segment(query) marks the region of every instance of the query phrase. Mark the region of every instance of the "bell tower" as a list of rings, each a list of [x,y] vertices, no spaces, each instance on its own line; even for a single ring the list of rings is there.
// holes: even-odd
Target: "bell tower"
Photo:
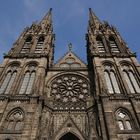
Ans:
[[[52,23],[52,9],[49,10],[49,11],[42,20],[38,23],[34,23],[29,27],[25,28],[24,30],[18,39],[14,44],[13,46],[7,55],[5,55],[5,58],[17,58],[21,59],[22,58],[27,59],[42,58],[46,58],[46,62],[48,66],[51,66],[53,64],[54,54],[54,37]]]
[[[54,56],[54,37],[52,23],[52,12],[51,14],[52,9],[51,8],[44,18],[38,23],[34,23],[29,27],[25,28],[24,30],[9,52],[5,55],[3,63],[0,68],[0,139],[18,139],[22,140],[29,139],[35,139],[38,137],[39,121],[43,104],[44,89],[45,81],[45,77],[48,70],[53,64]]]
[[[140,71],[138,61],[137,63],[136,55],[130,51],[126,44],[115,27],[110,25],[106,22],[101,22],[91,9],[89,9],[89,21],[88,32],[86,37],[87,43],[87,56],[89,69],[92,69],[93,73],[93,79],[95,87],[94,96],[95,97],[98,109],[98,117],[100,118],[101,138],[104,140],[113,140],[124,139],[128,140],[131,139],[136,139],[140,138],[140,134],[138,131],[140,128],[140,118],[139,113],[140,109],[138,107],[140,104],[139,100],[140,98]]]

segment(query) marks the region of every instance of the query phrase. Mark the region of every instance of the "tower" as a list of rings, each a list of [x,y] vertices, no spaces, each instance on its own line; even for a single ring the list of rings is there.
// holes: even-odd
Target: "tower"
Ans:
[[[53,63],[54,47],[54,33],[53,35],[51,8],[46,16],[38,23],[34,23],[29,27],[25,28],[24,30],[9,52],[5,55],[3,63],[0,68],[0,101],[1,99],[0,108],[1,113],[0,118],[0,139],[25,139],[23,140],[32,139],[36,139],[38,136],[38,130],[41,113],[42,109],[45,78],[47,72],[49,68]]]
[[[140,120],[139,111],[140,103],[139,99],[140,89],[140,69],[135,54],[130,51],[115,27],[111,26],[106,22],[102,23],[96,16],[90,8],[89,13],[89,21],[88,32],[86,36],[87,44],[87,56],[88,64],[86,64],[73,52],[71,43],[68,45],[69,49],[64,56],[54,63],[54,43],[55,37],[53,33],[52,20],[52,10],[51,8],[44,18],[38,23],[34,23],[29,27],[25,28],[23,32],[8,53],[4,56],[4,60],[0,68],[0,140],[82,140],[138,140],[140,137]]]
[[[140,128],[140,118],[139,114],[140,108],[139,110],[140,101],[139,103],[140,84],[139,65],[136,59],[135,54],[130,51],[115,27],[111,26],[106,22],[102,23],[96,16],[90,8],[89,11],[89,23],[87,37],[86,36],[87,42],[88,64],[93,71],[93,79],[95,87],[95,92],[94,96],[96,100],[98,110],[98,114],[100,125],[101,137],[105,140],[119,140],[117,139],[127,140],[140,139],[140,134],[139,132]]]

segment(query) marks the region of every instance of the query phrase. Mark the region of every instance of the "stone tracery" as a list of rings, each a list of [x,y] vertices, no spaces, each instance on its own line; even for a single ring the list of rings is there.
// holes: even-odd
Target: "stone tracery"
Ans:
[[[89,90],[88,81],[87,83],[86,79],[81,76],[79,76],[72,74],[66,75],[68,74],[64,74],[64,75],[58,77],[53,80],[51,87],[51,94],[54,98],[54,101],[55,99],[57,105],[54,105],[58,107],[61,106],[61,108],[64,108],[64,104],[65,105],[65,109],[73,108],[74,109],[78,104],[79,109],[84,106],[87,95],[88,97]],[[60,105],[63,104],[63,106]]]

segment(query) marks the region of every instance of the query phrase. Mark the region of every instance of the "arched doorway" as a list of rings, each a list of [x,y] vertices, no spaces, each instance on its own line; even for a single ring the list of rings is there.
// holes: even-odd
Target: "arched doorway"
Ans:
[[[60,140],[81,140],[73,134],[72,133],[68,133],[66,134],[59,139]]]

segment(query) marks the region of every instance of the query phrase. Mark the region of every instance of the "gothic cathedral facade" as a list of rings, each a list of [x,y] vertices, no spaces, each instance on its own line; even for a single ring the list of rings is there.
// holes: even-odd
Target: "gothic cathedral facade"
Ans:
[[[71,49],[71,43],[69,46],[69,51],[56,63],[54,63],[54,46],[55,36],[53,32],[52,19],[52,9],[50,9],[46,16],[38,23],[34,23],[29,27],[24,29],[24,30],[9,52],[5,54],[3,63],[0,66],[0,140],[140,140],[140,66],[137,61],[135,54],[131,52],[115,27],[111,26],[106,22],[101,22],[91,9],[89,9],[89,20],[88,31],[86,35],[87,46],[87,64],[80,60],[77,56]]]

